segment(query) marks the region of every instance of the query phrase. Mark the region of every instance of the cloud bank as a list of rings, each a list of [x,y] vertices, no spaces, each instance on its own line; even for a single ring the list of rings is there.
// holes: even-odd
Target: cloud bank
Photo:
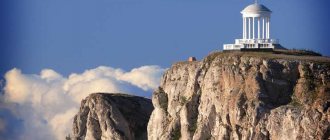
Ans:
[[[129,90],[133,88],[141,89],[146,92],[150,92],[158,86],[161,76],[165,70],[158,66],[143,66],[127,72],[121,69],[117,69],[109,67],[101,66],[94,69],[87,70],[81,74],[74,73],[65,78],[62,75],[51,69],[45,69],[40,72],[40,74],[25,74],[20,70],[15,68],[9,71],[5,75],[5,79],[6,83],[4,89],[4,94],[0,96],[1,101],[0,109],[6,109],[21,123],[22,129],[19,135],[11,136],[5,133],[6,129],[10,130],[8,120],[0,115],[0,137],[8,138],[23,139],[31,139],[35,140],[46,139],[57,139],[62,140],[71,132],[71,128],[73,117],[78,111],[80,101],[91,93],[99,92],[124,93],[133,93]]]

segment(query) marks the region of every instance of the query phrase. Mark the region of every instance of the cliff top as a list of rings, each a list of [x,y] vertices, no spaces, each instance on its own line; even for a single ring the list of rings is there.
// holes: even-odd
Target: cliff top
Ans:
[[[145,99],[150,100],[150,99],[142,97],[129,94],[121,93],[93,93],[89,95],[88,98],[95,98],[103,96],[116,97],[131,97]]]
[[[282,59],[291,60],[302,61],[321,62],[325,62],[329,63],[330,62],[330,58],[328,57],[323,56],[311,53],[304,53],[296,51],[292,51],[288,50],[287,51],[279,50],[278,51],[268,52],[244,52],[240,51],[234,52],[214,52],[207,56],[209,57],[220,56],[220,55],[225,56],[239,56],[254,57],[258,57],[268,59]]]
[[[211,52],[207,57],[203,58],[207,60],[212,60],[217,57],[227,57],[231,56],[250,57],[257,57],[265,59],[274,59],[278,60],[282,59],[294,61],[305,61],[309,62],[326,63],[330,63],[330,57],[324,56],[321,55],[321,54],[310,51],[298,50],[275,50],[271,52],[256,52],[250,51],[252,52],[242,51],[227,51],[225,52],[221,51]],[[183,62],[178,62],[174,64],[184,64],[188,63],[192,64],[199,63],[199,61],[192,62],[182,61]]]

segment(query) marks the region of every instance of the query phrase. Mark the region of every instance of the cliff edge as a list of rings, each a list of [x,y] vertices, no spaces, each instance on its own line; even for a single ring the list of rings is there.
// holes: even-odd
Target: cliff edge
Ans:
[[[164,73],[160,87],[153,93],[152,102],[155,107],[150,118],[148,125],[148,140],[158,140],[179,139],[183,140],[230,139],[255,139],[292,140],[329,139],[330,131],[330,59],[326,57],[316,56],[298,56],[257,52],[233,52],[229,53],[217,52],[209,55],[203,60],[199,62],[180,62],[175,64]]]

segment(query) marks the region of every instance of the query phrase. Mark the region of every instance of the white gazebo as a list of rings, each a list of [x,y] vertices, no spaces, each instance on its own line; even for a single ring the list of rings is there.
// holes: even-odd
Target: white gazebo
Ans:
[[[269,49],[273,50],[276,46],[280,46],[279,43],[280,42],[276,39],[271,39],[270,36],[270,19],[272,11],[270,10],[265,6],[261,4],[260,4],[256,1],[255,3],[248,6],[241,11],[241,12],[243,16],[243,26],[242,39],[235,39],[235,44],[224,44],[223,46],[223,50],[242,50]]]

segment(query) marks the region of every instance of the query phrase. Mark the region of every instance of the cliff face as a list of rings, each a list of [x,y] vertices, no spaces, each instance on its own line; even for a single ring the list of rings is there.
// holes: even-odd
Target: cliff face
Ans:
[[[150,100],[145,98],[122,94],[106,94],[98,93],[96,94],[92,94],[82,101],[79,113],[75,116],[73,124],[73,134],[71,139],[78,140],[102,140],[100,139],[109,140],[132,140],[147,139],[147,125],[151,112],[153,108]]]
[[[280,55],[262,53],[258,54],[254,53],[213,53],[200,62],[183,62],[175,64],[164,74],[161,83],[160,88],[153,93],[152,102],[155,108],[153,111],[148,124],[148,140],[155,140],[160,139],[164,140],[171,139],[193,140],[216,139],[272,139],[276,140],[291,139],[328,139],[330,134],[330,82],[330,58]]]

